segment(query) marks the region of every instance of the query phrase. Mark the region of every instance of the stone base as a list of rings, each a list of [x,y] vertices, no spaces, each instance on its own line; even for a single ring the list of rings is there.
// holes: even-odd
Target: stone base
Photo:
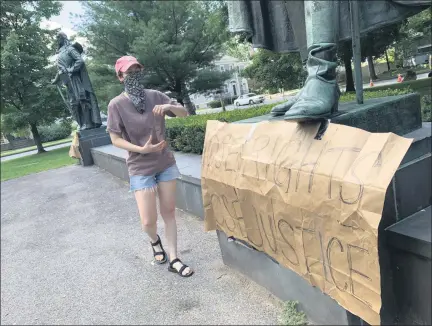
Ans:
[[[330,119],[332,123],[340,124],[359,128],[371,132],[383,132],[381,133],[391,132],[401,136],[420,128],[422,124],[420,106],[420,95],[415,93],[411,94],[370,99],[365,100],[364,104],[360,105],[355,102],[339,103],[339,111],[334,115]],[[280,121],[284,119],[284,116],[277,117],[273,117],[270,114],[239,121],[236,123],[255,123],[263,121]]]
[[[202,219],[204,218],[203,202],[202,201],[200,173],[201,165],[201,156],[199,155],[176,152],[174,154],[181,176],[177,179],[176,200],[176,207]],[[127,152],[112,145],[108,145],[95,148],[91,150],[94,162],[96,165],[123,180],[129,183],[129,176],[126,164]]]
[[[292,300],[299,302],[299,309],[305,313],[312,324],[319,325],[362,325],[362,320],[341,307],[337,302],[330,297],[322,293],[320,289],[313,287],[303,278],[294,272],[282,266],[265,253],[256,250],[240,241],[229,239],[222,231],[217,231],[219,243],[224,264],[240,272],[267,289],[277,297],[284,301]]]
[[[387,229],[387,242],[390,249],[390,255],[393,278],[393,287],[394,291],[396,320],[398,325],[431,325],[431,275],[432,271],[431,256],[431,205]]]
[[[111,144],[111,140],[108,133],[106,131],[106,126],[101,126],[100,128],[78,131],[79,143],[79,148],[81,156],[81,164],[84,166],[89,166],[94,164],[94,162],[91,153],[92,148],[106,145]]]

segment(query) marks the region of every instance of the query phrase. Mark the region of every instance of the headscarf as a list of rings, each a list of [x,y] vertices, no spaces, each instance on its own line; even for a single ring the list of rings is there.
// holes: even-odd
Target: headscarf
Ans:
[[[133,71],[135,72],[128,73],[124,79],[124,83],[125,91],[133,103],[135,107],[139,113],[144,113],[145,109],[145,104],[146,96],[145,89],[143,84],[143,80],[144,74],[142,71]]]

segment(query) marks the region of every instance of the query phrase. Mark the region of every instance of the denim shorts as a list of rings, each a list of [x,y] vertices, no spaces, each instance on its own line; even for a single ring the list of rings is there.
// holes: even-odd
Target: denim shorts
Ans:
[[[177,179],[181,175],[176,164],[174,164],[163,171],[152,175],[144,176],[138,175],[130,176],[130,193],[138,190],[156,190],[157,184],[161,182],[165,182]]]

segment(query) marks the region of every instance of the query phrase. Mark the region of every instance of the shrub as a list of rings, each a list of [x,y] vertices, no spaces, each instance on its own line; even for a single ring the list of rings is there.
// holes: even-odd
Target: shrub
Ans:
[[[409,87],[404,87],[406,88],[394,89],[390,88],[388,89],[378,90],[374,90],[370,88],[364,91],[364,99],[376,98],[389,96],[393,96],[407,94],[411,93],[414,91]],[[340,102],[346,102],[355,101],[356,99],[356,93],[354,92],[347,92],[349,93],[344,93],[341,95]]]
[[[422,97],[422,120],[425,122],[432,122],[432,102],[431,95],[426,95]]]
[[[406,74],[404,78],[404,81],[408,81],[415,80],[417,79],[417,75],[415,71],[411,70],[407,70],[409,71],[406,71]]]
[[[206,128],[206,124],[208,120],[216,120],[228,122],[233,122],[267,114],[269,113],[272,107],[279,103],[275,103],[246,109],[237,109],[230,111],[199,115],[190,116],[181,118],[169,119],[166,122],[166,130],[167,140],[173,150],[189,153],[202,154],[204,143]],[[364,99],[406,94],[413,92],[409,87],[402,89],[397,89],[371,90],[364,92]],[[355,93],[343,93],[340,100],[342,102],[355,101],[356,97]],[[429,101],[430,104],[430,96]]]
[[[214,100],[207,103],[207,105],[211,108],[220,108],[221,106],[221,102],[218,98],[218,100]],[[238,98],[236,95],[235,97],[229,98],[224,98],[223,101],[226,104],[224,105],[229,105],[234,103],[234,101]]]
[[[202,154],[204,142],[207,120],[217,120],[229,122],[233,122],[258,116],[269,113],[274,104],[240,110],[236,110],[202,115],[197,115],[180,118],[170,119],[166,121],[166,130],[167,140],[173,150],[191,153]]]
[[[211,108],[217,108],[221,107],[221,103],[220,100],[214,100],[207,103],[207,105]]]
[[[47,142],[59,140],[64,139],[70,136],[72,132],[72,128],[71,121],[66,119],[62,121],[63,122],[53,124],[48,126],[42,126],[38,127],[38,130],[41,137],[42,142]]]

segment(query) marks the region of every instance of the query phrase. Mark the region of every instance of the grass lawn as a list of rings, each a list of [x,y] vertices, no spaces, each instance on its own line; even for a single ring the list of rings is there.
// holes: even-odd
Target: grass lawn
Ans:
[[[1,152],[0,157],[4,157],[9,156],[15,154],[21,153],[33,150],[34,150],[37,148],[34,144],[34,146],[27,147],[19,149],[14,150],[10,150]],[[64,139],[50,142],[43,143],[43,146],[46,147],[65,143],[73,141],[72,140],[72,138],[68,138]]]
[[[69,147],[52,150],[45,153],[31,155],[3,162],[1,162],[1,181],[17,178],[27,175],[44,171],[58,168],[74,164],[78,161],[77,160],[69,157],[68,153],[69,151]]]
[[[431,78],[426,78],[417,80],[409,81],[405,81],[401,83],[397,83],[389,85],[379,86],[374,87],[366,89],[365,88],[365,92],[371,91],[375,91],[389,89],[400,89],[409,88],[415,92],[419,93],[421,97],[422,96],[427,95],[431,95]]]

